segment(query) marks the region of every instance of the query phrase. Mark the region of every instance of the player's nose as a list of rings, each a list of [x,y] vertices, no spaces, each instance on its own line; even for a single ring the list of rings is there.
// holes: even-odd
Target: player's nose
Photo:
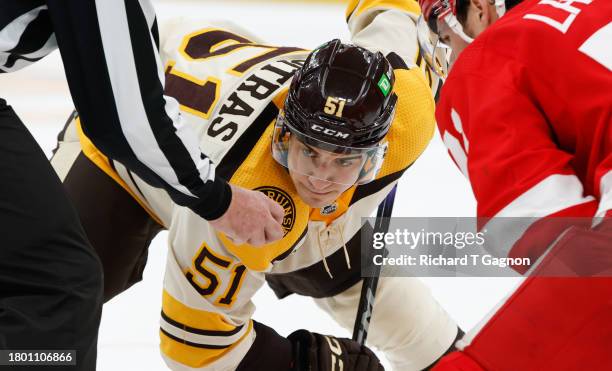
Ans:
[[[322,192],[326,191],[332,187],[333,183],[328,180],[318,178],[313,176],[309,176],[308,179],[309,183],[313,190],[317,191],[318,192]]]

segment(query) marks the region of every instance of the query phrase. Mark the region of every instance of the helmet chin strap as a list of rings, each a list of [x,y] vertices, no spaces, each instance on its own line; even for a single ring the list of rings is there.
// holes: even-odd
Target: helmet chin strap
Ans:
[[[467,43],[471,43],[474,39],[470,37],[463,31],[463,27],[460,23],[456,17],[456,16],[449,12],[444,18],[444,20],[450,29],[456,34],[463,40]]]
[[[495,0],[494,4],[497,15],[501,18],[505,13],[506,11],[506,5],[505,0]]]

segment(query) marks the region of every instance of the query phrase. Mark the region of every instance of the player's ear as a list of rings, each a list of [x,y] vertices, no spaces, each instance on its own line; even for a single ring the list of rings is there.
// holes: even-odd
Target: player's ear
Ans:
[[[484,28],[489,26],[499,18],[497,11],[496,12],[495,0],[480,0],[483,7],[483,13],[482,20]]]
[[[470,2],[467,18],[469,33],[471,37],[475,37],[487,28],[490,24],[494,22],[496,14],[494,5],[494,0],[469,0]]]

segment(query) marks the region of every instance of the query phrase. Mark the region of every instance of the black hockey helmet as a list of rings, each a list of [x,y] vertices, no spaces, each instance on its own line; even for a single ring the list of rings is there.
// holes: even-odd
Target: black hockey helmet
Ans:
[[[364,161],[367,165],[367,176],[360,176],[357,182],[362,183],[371,180],[380,167],[387,146],[382,142],[389,129],[393,119],[398,98],[393,90],[395,79],[392,67],[386,58],[379,52],[374,53],[364,48],[348,44],[343,44],[338,38],[322,45],[310,53],[302,67],[297,71],[292,80],[283,110],[279,113],[274,134],[273,153],[278,162],[289,168],[286,155],[281,152],[286,149],[286,134],[295,135],[302,142],[325,151],[340,154],[364,153]]]
[[[395,79],[391,65],[380,52],[374,53],[364,48],[348,44],[343,44],[338,38],[322,45],[309,55],[302,68],[297,71],[293,79],[284,107],[285,118],[290,127],[296,129],[300,132],[328,143],[354,147],[366,147],[375,145],[381,141],[388,131],[392,120],[397,99],[393,89]]]

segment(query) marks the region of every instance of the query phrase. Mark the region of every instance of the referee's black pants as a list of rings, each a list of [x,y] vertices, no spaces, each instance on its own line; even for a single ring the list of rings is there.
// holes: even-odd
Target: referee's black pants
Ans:
[[[85,370],[90,371],[95,370],[97,337],[102,305],[102,272],[99,260],[89,244],[76,214],[67,197],[60,181],[37,143],[4,99],[0,99],[0,350],[48,350],[57,349],[77,351],[77,367],[51,367],[47,369]],[[20,370],[29,368],[0,366],[4,370]],[[31,367],[38,371],[48,367]]]

